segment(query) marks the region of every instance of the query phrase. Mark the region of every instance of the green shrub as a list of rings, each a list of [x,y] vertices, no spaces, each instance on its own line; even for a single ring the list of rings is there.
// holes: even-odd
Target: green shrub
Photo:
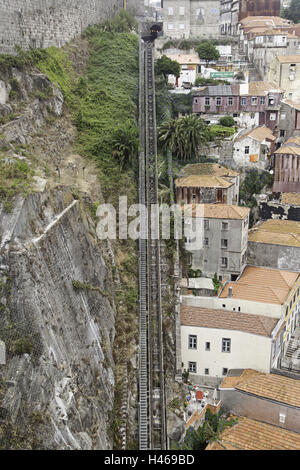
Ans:
[[[221,126],[228,127],[232,127],[236,125],[236,123],[233,117],[229,115],[230,116],[225,116],[221,118],[220,117],[219,123]]]

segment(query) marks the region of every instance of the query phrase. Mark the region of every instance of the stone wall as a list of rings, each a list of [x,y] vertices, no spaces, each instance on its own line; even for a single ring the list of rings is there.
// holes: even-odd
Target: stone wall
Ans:
[[[19,46],[23,49],[36,48],[46,48],[50,46],[56,46],[60,47],[75,37],[79,35],[90,25],[98,23],[110,17],[120,9],[123,5],[123,0],[85,0],[84,2],[81,0],[0,0],[0,53],[9,54],[15,53],[15,46]]]

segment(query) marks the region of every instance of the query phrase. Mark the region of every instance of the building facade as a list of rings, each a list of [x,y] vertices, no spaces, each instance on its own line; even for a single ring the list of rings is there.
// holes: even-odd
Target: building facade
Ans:
[[[295,432],[300,433],[300,381],[291,378],[273,374],[264,374],[256,370],[232,370],[220,385],[220,397],[224,408],[239,416],[243,416],[268,423]]]
[[[283,97],[283,90],[273,83],[260,81],[262,82],[253,82],[243,85],[223,85],[202,87],[193,97],[193,112],[201,116],[201,114],[227,114],[232,115],[240,120],[240,124],[246,123],[252,118],[253,124],[264,125],[272,130],[278,125],[278,121],[280,108],[280,102]]]
[[[266,221],[260,222],[253,227],[249,232],[248,243],[248,250],[247,257],[249,265],[269,267],[276,269],[283,269],[300,272],[300,222],[288,220],[275,220],[271,219]]]
[[[208,38],[213,38],[219,35],[220,4],[220,0],[163,0],[163,6],[162,13],[164,20],[164,36],[167,38],[179,39],[183,38],[198,37],[204,36]]]
[[[277,84],[277,86],[281,88],[286,92],[284,97],[296,102],[298,102],[300,98],[300,53],[299,55],[279,56],[274,57],[270,64],[270,67],[268,80],[269,80]]]
[[[273,192],[276,193],[280,192],[293,193],[300,193],[300,137],[291,137],[279,148],[274,153],[274,177]]]
[[[224,278],[235,280],[246,266],[247,259],[246,258],[248,237],[249,217],[250,210],[244,207],[225,205],[202,204],[200,214],[195,213],[195,205],[186,208],[185,213],[185,229],[186,243],[185,248],[190,253],[191,259],[191,268],[195,271],[200,270],[203,276],[212,277],[216,274],[221,281]],[[202,230],[202,236],[199,240],[199,244],[192,243],[195,235],[195,230]],[[201,223],[197,226],[195,218],[202,218]]]
[[[236,138],[233,143],[233,159],[239,167],[249,167],[253,168],[264,169],[270,165],[270,157],[274,150],[276,137],[275,137],[270,129],[265,126],[261,127],[257,127]]]
[[[280,0],[240,0],[239,13],[239,20],[243,19],[250,16],[280,16]]]
[[[210,382],[215,384],[220,382],[231,368],[246,368],[245,364],[262,372],[270,372],[271,365],[272,341],[278,327],[278,320],[257,315],[233,312],[227,312],[220,310],[212,310],[199,307],[192,307],[181,304],[181,356],[184,370],[188,370],[191,378],[194,383]]]

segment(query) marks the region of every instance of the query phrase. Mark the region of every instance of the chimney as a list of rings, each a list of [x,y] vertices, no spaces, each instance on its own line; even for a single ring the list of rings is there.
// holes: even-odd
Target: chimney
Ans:
[[[228,290],[228,298],[232,298],[233,294],[233,292],[232,287],[229,287]]]

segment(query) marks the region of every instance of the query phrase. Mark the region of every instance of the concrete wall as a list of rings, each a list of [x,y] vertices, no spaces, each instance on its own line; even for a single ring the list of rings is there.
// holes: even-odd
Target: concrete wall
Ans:
[[[271,338],[252,334],[234,330],[181,326],[181,349],[183,368],[188,370],[188,362],[197,362],[197,370],[196,374],[190,373],[193,381],[199,380],[198,376],[205,376],[205,369],[209,369],[209,377],[222,378],[223,368],[231,369],[250,368],[268,373],[270,372],[271,349],[272,345]],[[222,352],[222,338],[226,338],[231,339],[231,352]],[[189,335],[197,335],[197,350],[189,349],[188,339]],[[210,350],[206,351],[205,342],[210,342]]]
[[[23,49],[36,48],[46,48],[50,46],[61,46],[82,33],[88,26],[102,21],[110,17],[120,9],[123,5],[123,0],[85,0],[84,2],[80,0],[0,0],[0,53],[11,54],[15,53],[15,46],[18,45]]]
[[[285,312],[285,307],[277,304],[270,304],[262,302],[256,302],[239,299],[229,298],[207,297],[186,296],[182,296],[182,304],[187,305],[204,308],[218,309],[252,314],[266,316],[281,319]]]
[[[237,390],[220,390],[220,397],[224,408],[231,411],[235,414],[255,419],[293,431],[300,432],[300,409],[295,407],[289,406],[283,403],[273,401],[244,393]],[[280,413],[286,415],[285,423],[280,423],[279,418]]]
[[[248,263],[252,265],[258,266],[269,267],[276,269],[290,270],[300,272],[300,248],[298,247],[286,246],[262,243],[252,242],[248,242]]]

